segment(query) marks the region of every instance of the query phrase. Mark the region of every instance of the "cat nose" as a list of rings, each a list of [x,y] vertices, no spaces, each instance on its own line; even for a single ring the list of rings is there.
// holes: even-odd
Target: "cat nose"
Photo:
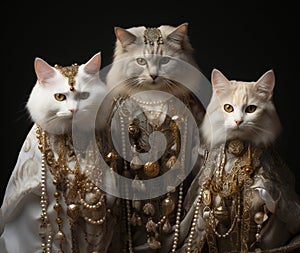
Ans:
[[[239,126],[243,121],[244,120],[235,120],[236,124]]]
[[[75,113],[76,111],[76,109],[72,108],[74,109],[70,109],[70,112]]]
[[[155,80],[158,76],[159,75],[152,74],[150,75],[153,80]]]

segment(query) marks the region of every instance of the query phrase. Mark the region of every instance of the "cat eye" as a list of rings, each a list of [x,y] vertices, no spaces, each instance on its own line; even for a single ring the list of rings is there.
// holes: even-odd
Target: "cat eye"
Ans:
[[[82,99],[83,100],[88,98],[90,94],[89,92],[82,92],[78,93],[78,99]]]
[[[139,65],[146,65],[147,62],[146,61],[144,58],[137,58],[136,60]]]
[[[246,107],[245,112],[250,113],[252,113],[256,110],[257,106],[255,105],[250,105]]]
[[[168,57],[162,57],[160,61],[161,64],[167,64],[170,60],[170,58]]]
[[[225,104],[224,106],[224,110],[229,113],[234,111],[234,110],[233,106],[229,104]]]
[[[64,94],[60,93],[55,93],[54,96],[57,101],[62,101],[66,99],[66,96]]]

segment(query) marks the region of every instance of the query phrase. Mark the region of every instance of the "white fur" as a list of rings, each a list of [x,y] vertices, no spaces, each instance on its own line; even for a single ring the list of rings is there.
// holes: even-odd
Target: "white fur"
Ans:
[[[273,144],[278,136],[281,129],[281,125],[274,104],[271,99],[275,81],[273,70],[266,72],[257,82],[230,81],[219,71],[215,69],[212,73],[212,79],[213,93],[204,118],[201,128],[201,134],[208,146],[212,147],[224,143],[228,140],[238,138],[252,143],[259,146],[267,146]],[[256,105],[257,109],[252,113],[246,113],[245,108],[249,105]],[[234,107],[234,111],[229,113],[224,110],[224,104],[229,104]],[[243,121],[239,126],[236,121]]]
[[[33,121],[41,126],[43,130],[55,134],[63,134],[71,131],[73,126],[83,129],[93,126],[99,106],[106,93],[106,87],[100,79],[99,74],[101,60],[100,53],[98,53],[91,58],[88,62],[79,66],[78,72],[75,78],[75,91],[70,91],[70,87],[68,83],[68,78],[64,76],[55,68],[50,65],[40,58],[35,58],[35,69],[37,77],[37,81],[30,95],[26,106]],[[66,96],[66,100],[62,101],[57,101],[54,97],[54,93],[61,93]],[[87,99],[79,99],[78,96],[84,92],[90,93]]]

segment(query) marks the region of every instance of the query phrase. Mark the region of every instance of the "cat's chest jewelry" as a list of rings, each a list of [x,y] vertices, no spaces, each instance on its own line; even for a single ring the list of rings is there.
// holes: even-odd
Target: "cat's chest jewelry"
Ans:
[[[158,100],[154,101],[144,101],[140,99],[138,99],[133,96],[134,97],[131,97],[138,105],[140,107],[147,118],[148,121],[152,126],[157,127],[161,125],[164,121],[165,120],[168,109],[168,104],[167,102]]]
[[[177,176],[180,177],[185,168],[185,156],[179,156],[180,149],[185,154],[187,142],[187,121],[182,114],[175,114],[176,111],[171,100],[161,101],[159,100],[153,101],[138,99],[132,96],[130,99],[118,103],[121,138],[121,145],[122,157],[126,157],[130,156],[133,158],[128,162],[124,160],[122,175],[132,179],[131,187],[136,191],[146,193],[148,190],[142,180],[153,179],[162,175],[170,170],[174,169],[178,170]],[[162,247],[163,242],[162,238],[172,232],[172,226],[175,226],[174,231],[174,238],[171,252],[175,252],[179,241],[180,223],[182,213],[183,191],[183,185],[182,183],[177,187],[171,188],[168,184],[160,186],[167,189],[167,193],[157,198],[145,200],[126,201],[125,215],[124,219],[127,220],[128,235],[128,248],[129,252],[133,252],[133,239],[131,235],[132,229],[146,233],[146,242],[151,249],[156,250]],[[163,134],[167,140],[166,147],[160,147],[161,136],[156,139],[155,134],[158,131]],[[125,136],[129,134],[130,145],[127,146]],[[158,125],[154,120],[161,120]],[[166,114],[177,115],[172,117]],[[180,139],[179,130],[182,130]],[[150,140],[149,136],[155,138]],[[163,148],[163,153],[161,154],[161,148]]]
[[[53,242],[59,247],[59,252],[63,252],[66,237],[65,233],[67,232],[66,220],[70,223],[70,228],[72,248],[72,252],[79,252],[79,246],[75,239],[75,231],[82,229],[84,235],[87,243],[86,248],[89,252],[97,249],[100,240],[95,241],[94,238],[100,238],[101,228],[111,210],[106,207],[106,196],[97,185],[102,182],[102,174],[95,163],[86,163],[83,171],[79,168],[84,164],[79,162],[76,156],[72,145],[70,135],[64,135],[51,137],[38,126],[36,134],[39,144],[39,148],[43,155],[42,160],[41,183],[42,192],[41,195],[41,207],[42,211],[41,215],[40,234],[42,242],[43,252],[50,253]],[[49,180],[55,186],[54,195],[55,203],[53,207],[56,213],[55,221],[51,222],[48,213],[48,208],[50,196],[47,192],[49,188],[48,184]],[[92,152],[88,151],[86,159],[93,161],[95,160],[91,157]],[[88,229],[98,230],[94,233],[87,233]],[[51,173],[47,176],[47,170]]]
[[[216,246],[216,239],[226,239],[232,235],[230,242],[232,251],[248,252],[249,240],[250,231],[250,227],[257,227],[257,231],[254,237],[250,239],[256,242],[260,236],[261,226],[262,223],[257,223],[256,217],[264,213],[259,210],[254,213],[251,209],[251,203],[254,192],[251,188],[254,182],[254,177],[255,171],[260,165],[260,158],[262,150],[240,140],[231,140],[226,143],[226,145],[222,145],[216,158],[213,154],[208,160],[213,159],[212,161],[205,163],[215,167],[213,174],[205,180],[199,192],[195,213],[195,225],[201,209],[202,209],[202,216],[204,223],[204,228],[207,234],[207,240],[211,252],[219,252],[214,250]],[[188,248],[191,249],[195,228],[191,227]],[[239,234],[240,238],[236,239],[234,234]],[[188,249],[188,253],[193,252]]]

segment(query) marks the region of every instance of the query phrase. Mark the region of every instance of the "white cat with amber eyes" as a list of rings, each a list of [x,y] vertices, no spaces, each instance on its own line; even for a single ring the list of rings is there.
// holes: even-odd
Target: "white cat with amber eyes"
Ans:
[[[93,224],[82,224],[78,226],[71,224],[69,217],[70,207],[77,207],[70,200],[79,205],[78,195],[70,198],[68,193],[78,187],[76,177],[82,174],[82,180],[87,177],[86,170],[89,164],[85,167],[79,166],[74,153],[74,143],[72,138],[75,130],[82,132],[94,130],[99,126],[95,123],[102,119],[97,116],[100,104],[106,93],[106,87],[100,78],[101,54],[97,53],[84,64],[64,67],[58,65],[52,66],[40,58],[35,58],[34,65],[37,80],[30,94],[27,104],[27,109],[34,124],[27,136],[22,146],[14,169],[9,180],[1,209],[3,216],[4,229],[0,239],[0,253],[11,253],[22,252],[26,253],[51,252],[75,252],[90,252],[89,247],[105,252],[108,239],[101,236],[109,236],[109,232],[102,233],[96,223],[96,232]],[[87,200],[82,194],[100,196],[100,190],[95,188],[87,194],[82,191],[86,189],[88,177],[80,193],[83,203]],[[93,158],[87,162],[94,163]],[[98,242],[94,242],[96,234]],[[80,194],[75,189],[74,194]],[[103,229],[106,225],[100,224]],[[75,239],[75,233],[79,239]]]
[[[95,117],[101,101],[104,97],[106,90],[105,86],[100,79],[99,75],[101,60],[101,55],[99,53],[95,55],[85,64],[78,65],[74,64],[70,67],[61,67],[57,65],[53,67],[40,58],[35,58],[35,69],[37,77],[37,81],[29,97],[27,104],[27,108],[30,114],[32,121],[40,125],[42,129],[50,133],[57,134],[62,134],[72,131],[72,125],[82,129],[87,127],[87,122],[94,123]],[[67,71],[77,71],[73,80],[69,80]],[[69,82],[73,81],[73,84]]]

